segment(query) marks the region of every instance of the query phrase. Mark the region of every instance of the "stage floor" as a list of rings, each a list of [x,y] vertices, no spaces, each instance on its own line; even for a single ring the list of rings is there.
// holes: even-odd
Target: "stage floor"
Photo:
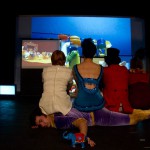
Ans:
[[[11,99],[1,99],[0,102],[0,149],[3,150],[57,150],[82,149],[78,144],[76,148],[72,148],[69,141],[64,140],[62,137],[62,130],[44,128],[36,129],[31,129],[29,125],[29,116],[36,104],[37,104],[40,97],[32,96],[21,96]],[[96,146],[94,148],[90,148],[87,144],[85,150],[91,149],[98,150],[150,150],[150,120],[146,120],[137,124],[136,126],[131,126],[109,127],[99,127],[97,126],[93,127],[89,127],[89,136],[96,142]]]

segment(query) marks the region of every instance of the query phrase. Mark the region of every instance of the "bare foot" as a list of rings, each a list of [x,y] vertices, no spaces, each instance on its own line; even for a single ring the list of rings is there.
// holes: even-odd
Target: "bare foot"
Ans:
[[[128,115],[130,116],[130,124],[132,125],[136,124],[141,121],[148,119],[150,119],[150,110],[146,110],[134,109],[132,114]]]

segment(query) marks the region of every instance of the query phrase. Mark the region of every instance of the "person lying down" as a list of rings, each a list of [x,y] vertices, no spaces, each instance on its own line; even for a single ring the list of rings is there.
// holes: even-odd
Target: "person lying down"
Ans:
[[[65,129],[71,129],[75,128],[79,129],[79,132],[84,134],[85,137],[87,137],[87,141],[90,146],[93,147],[97,144],[87,136],[88,128],[88,126],[96,126],[94,125],[103,126],[118,126],[135,125],[139,122],[148,119],[150,119],[150,110],[146,110],[134,109],[132,114],[124,114],[122,113],[109,111],[108,109],[104,108],[91,112],[83,112],[76,110],[78,109],[73,108],[65,115],[64,115],[61,113],[55,113],[48,115],[46,115],[42,113],[40,108],[38,107],[36,107],[36,108],[32,113],[30,116],[30,121],[32,129],[33,128],[43,127],[44,128],[54,128],[67,130]]]

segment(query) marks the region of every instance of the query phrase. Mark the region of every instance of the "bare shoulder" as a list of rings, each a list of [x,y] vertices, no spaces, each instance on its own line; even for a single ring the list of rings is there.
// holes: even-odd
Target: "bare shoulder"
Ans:
[[[98,70],[102,68],[103,67],[99,64],[94,64],[96,69],[98,69]]]

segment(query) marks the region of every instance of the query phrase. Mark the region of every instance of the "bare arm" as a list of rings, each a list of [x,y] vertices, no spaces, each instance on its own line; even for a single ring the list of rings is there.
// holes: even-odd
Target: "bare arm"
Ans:
[[[80,133],[83,133],[85,136],[86,138],[88,129],[87,120],[83,118],[80,118],[76,120],[73,122],[73,125],[79,129]],[[88,137],[87,138],[88,144],[92,147],[94,147],[96,145],[95,142]]]
[[[80,133],[83,133],[86,137],[88,128],[87,121],[87,120],[83,118],[80,118],[78,119],[73,122],[73,125],[79,129]]]

